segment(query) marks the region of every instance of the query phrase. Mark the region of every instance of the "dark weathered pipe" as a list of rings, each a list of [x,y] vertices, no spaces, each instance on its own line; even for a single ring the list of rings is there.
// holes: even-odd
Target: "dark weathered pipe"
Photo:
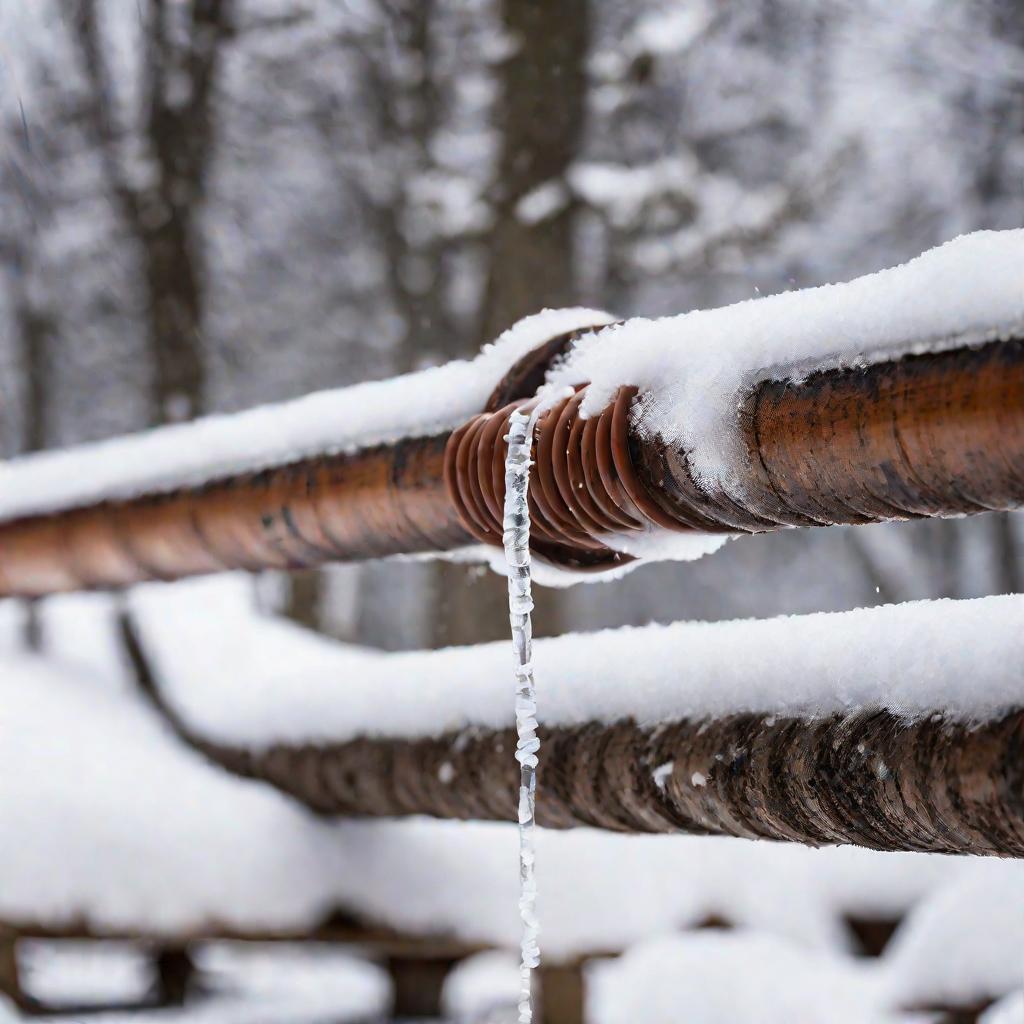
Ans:
[[[846,715],[810,718],[744,714],[642,727],[632,720],[539,729],[544,753],[537,794],[537,821],[550,829],[586,826],[632,833],[684,832],[782,840],[814,845],[846,843],[882,850],[1024,857],[1024,710],[979,725],[945,720],[939,713],[909,722],[885,709],[867,709]],[[515,731],[479,729],[426,738],[357,738],[339,743],[278,744],[256,750],[213,742],[194,731],[166,700],[132,620],[123,615],[119,629],[139,688],[181,740],[229,772],[268,783],[322,814],[376,817],[424,815],[447,819],[517,821],[519,783]]]
[[[820,372],[799,383],[767,380],[756,387],[738,415],[747,453],[734,494],[699,486],[689,471],[686,452],[626,433],[627,392],[603,420],[604,436],[562,418],[564,445],[551,444],[542,424],[540,459],[561,460],[577,444],[580,458],[565,465],[539,466],[535,498],[547,501],[538,516],[537,542],[542,554],[576,568],[599,568],[622,560],[599,543],[577,541],[594,523],[647,521],[705,532],[759,532],[778,528],[969,514],[1024,506],[1024,339],[880,363],[863,369]],[[170,579],[225,569],[286,568],[404,553],[441,552],[471,544],[501,495],[502,480],[492,472],[500,450],[500,432],[479,427],[466,447],[461,479],[444,468],[464,432],[401,441],[345,455],[325,457],[175,492],[0,523],[0,595],[32,596],[84,588],[121,586],[144,579]]]
[[[82,589],[119,587],[150,579],[166,580],[230,569],[298,568],[333,561],[373,558],[395,554],[451,550],[473,542],[457,518],[443,487],[442,471],[446,434],[325,457],[175,492],[0,523],[0,594],[30,596]]]
[[[540,730],[545,752],[538,790],[538,823],[551,828],[586,826],[636,833],[689,832],[784,840],[813,845],[847,843],[881,850],[1024,856],[1024,712],[976,727],[944,722],[938,716],[910,724],[883,710],[817,720],[738,715],[710,722],[677,722],[650,729],[629,721]],[[236,773],[266,781],[324,814],[388,817],[419,814],[458,819],[517,820],[515,736],[511,730],[413,740],[361,739],[335,745],[277,746],[258,753],[197,742],[207,755]]]

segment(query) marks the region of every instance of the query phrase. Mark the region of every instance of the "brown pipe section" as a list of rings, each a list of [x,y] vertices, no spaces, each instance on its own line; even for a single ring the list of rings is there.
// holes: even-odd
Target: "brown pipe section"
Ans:
[[[860,369],[820,372],[799,383],[766,381],[758,386],[739,413],[748,452],[741,498],[699,488],[690,476],[685,452],[630,440],[630,454],[647,491],[673,519],[696,529],[759,532],[780,527],[867,523],[928,517],[948,517],[1019,508],[1024,504],[1024,339],[1016,339],[936,354],[913,356]]]
[[[0,525],[0,594],[30,596],[82,589],[120,587],[148,579],[171,579],[231,569],[299,568],[328,562],[388,556],[394,554],[450,550],[473,542],[458,521],[443,489],[442,468],[447,435],[401,441],[348,454],[320,458],[181,491],[18,520]]]
[[[902,359],[853,370],[820,372],[799,383],[768,380],[757,386],[737,415],[747,453],[732,493],[698,484],[690,472],[687,453],[630,431],[630,411],[637,389],[621,388],[612,404],[586,421],[579,414],[585,386],[538,418],[533,481],[530,492],[535,551],[576,571],[601,571],[630,559],[605,545],[609,537],[652,527],[682,532],[761,532],[781,527],[863,523],[928,516],[952,516],[1019,507],[1024,501],[1024,342],[1015,340]],[[501,545],[504,445],[503,428],[514,405],[474,417],[452,435],[445,467],[449,492],[467,529],[483,544]]]
[[[1024,857],[1024,713],[1017,712],[978,727],[943,721],[939,715],[909,724],[885,710],[815,720],[739,715],[708,722],[674,722],[647,729],[631,721],[540,730],[545,753],[537,794],[537,823],[549,828],[590,827],[633,833],[688,832],[790,841],[808,845],[851,844],[882,850]],[[379,817],[426,815],[440,818],[514,821],[518,818],[514,729],[415,739],[363,738],[333,745],[277,746],[258,751],[222,747],[185,734],[188,741],[231,772],[268,782],[322,814]]]
[[[600,570],[626,560],[604,546],[603,535],[651,523],[676,530],[755,533],[782,527],[861,523],[932,516],[953,516],[1024,506],[1024,339],[881,363],[863,369],[820,372],[799,383],[769,380],[757,386],[739,413],[748,455],[736,495],[700,487],[689,473],[686,452],[639,438],[627,429],[633,391],[624,390],[605,412],[587,422],[579,418],[576,398],[559,404],[539,426],[533,496],[537,553],[578,570]],[[504,490],[502,413],[484,413],[453,433],[308,460],[199,487],[0,523],[0,595],[36,596],[79,589],[119,587],[147,579],[172,579],[226,569],[291,568],[398,554],[447,551],[482,540],[494,544]],[[489,407],[495,411],[537,385],[539,359],[532,355],[497,388]],[[538,350],[546,357],[565,346],[561,337]]]

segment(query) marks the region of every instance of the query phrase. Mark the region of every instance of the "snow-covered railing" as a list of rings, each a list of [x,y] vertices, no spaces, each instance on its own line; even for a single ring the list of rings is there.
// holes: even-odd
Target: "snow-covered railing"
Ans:
[[[479,543],[500,546],[503,435],[509,409],[545,401],[535,449],[538,485],[532,488],[534,552],[565,570],[614,570],[637,558],[694,557],[733,534],[802,526],[969,514],[1024,506],[1024,230],[967,235],[906,265],[852,282],[658,320],[611,324],[607,315],[588,310],[551,311],[518,324],[476,359],[389,381],[313,396],[284,406],[177,426],[122,440],[18,460],[0,469],[0,594],[29,596],[238,569],[286,568],[404,553],[439,553]]]
[[[822,844],[846,843],[882,849],[1024,856],[1024,635],[1020,629],[1024,596],[942,601],[761,621],[647,627],[536,641],[533,657],[545,686],[539,712],[544,768],[537,799],[537,822],[554,829],[582,825],[629,832],[704,832]],[[165,715],[188,742],[236,774],[261,779],[325,814],[384,817],[427,814],[438,818],[516,820],[518,789],[513,708],[507,692],[507,644],[373,657],[340,650],[316,671],[233,675],[218,668],[215,629],[202,623],[196,598],[187,593],[138,610],[138,633],[127,632],[140,676]],[[201,669],[188,651],[204,648]]]

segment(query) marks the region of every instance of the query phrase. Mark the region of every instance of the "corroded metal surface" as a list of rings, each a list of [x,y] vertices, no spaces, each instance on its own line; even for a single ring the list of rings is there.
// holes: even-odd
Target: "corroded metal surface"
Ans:
[[[631,440],[631,454],[647,490],[673,519],[704,530],[729,529],[755,533],[784,526],[808,526],[959,515],[1018,508],[1024,503],[1024,340],[1013,340],[930,355],[913,356],[860,369],[816,373],[800,383],[768,380],[757,387],[740,412],[747,454],[736,495],[700,488],[690,475],[685,452]]]
[[[821,372],[799,382],[767,380],[755,387],[738,414],[746,455],[728,492],[696,483],[685,451],[629,433],[630,390],[624,389],[600,416],[582,420],[578,397],[562,401],[540,422],[535,452],[538,486],[533,489],[537,553],[551,561],[585,571],[612,567],[628,559],[605,545],[608,532],[630,532],[651,523],[679,531],[758,532],[786,527],[860,523],[1019,508],[1024,504],[1024,339],[880,363],[863,369]],[[491,409],[453,432],[321,458],[178,491],[0,523],[0,595],[34,596],[77,589],[119,587],[145,579],[171,579],[226,569],[292,568],[405,553],[444,552],[482,540],[497,545],[501,534],[492,521],[503,500],[503,411],[495,403],[523,401],[516,389],[534,384],[538,366],[528,360],[496,388]]]
[[[545,752],[537,793],[537,823],[550,829],[586,826],[631,833],[685,832],[783,840],[810,845],[851,844],[882,850],[1024,857],[1024,709],[976,725],[946,720],[939,713],[911,722],[880,708],[846,715],[811,718],[744,715],[642,726],[631,720],[538,730]],[[511,755],[516,748],[516,729],[476,729],[423,738],[364,737],[336,743],[281,743],[256,750],[213,742],[198,733],[167,703],[131,619],[122,616],[120,632],[139,688],[181,740],[231,773],[267,782],[322,814],[376,817],[426,815],[447,819],[517,821],[520,770]]]
[[[738,715],[710,722],[675,722],[648,729],[629,721],[540,731],[546,753],[537,800],[537,823],[550,828],[585,826],[634,833],[687,832],[774,839],[813,845],[844,843],[880,849],[1024,857],[1024,713],[1017,712],[975,728],[943,721],[937,716],[909,725],[885,710],[815,720]],[[517,773],[509,755],[516,745],[514,729],[411,740],[365,738],[332,745],[280,745],[258,752],[225,748],[187,737],[210,757],[236,773],[266,781],[321,813],[385,817],[419,814],[458,819],[516,820]]]
[[[606,546],[607,537],[655,527],[682,532],[761,532],[782,527],[864,523],[931,516],[953,516],[1020,507],[1024,499],[1024,342],[1016,340],[901,359],[854,370],[819,372],[800,382],[765,380],[753,390],[737,415],[745,456],[732,470],[729,489],[699,482],[690,470],[688,452],[630,431],[629,414],[637,389],[624,387],[601,414],[584,421],[579,413],[583,390],[558,402],[540,418],[535,456],[538,484],[531,499],[539,554],[575,570],[601,570],[629,560]],[[481,542],[496,545],[500,540],[502,430],[511,407],[477,416],[452,435],[446,461],[448,491],[465,527]]]
[[[229,569],[300,568],[329,562],[371,558],[395,554],[450,550],[473,542],[452,511],[441,479],[446,434],[311,460],[190,489],[0,524],[0,594],[31,596],[80,589],[120,587],[146,579],[172,579]]]

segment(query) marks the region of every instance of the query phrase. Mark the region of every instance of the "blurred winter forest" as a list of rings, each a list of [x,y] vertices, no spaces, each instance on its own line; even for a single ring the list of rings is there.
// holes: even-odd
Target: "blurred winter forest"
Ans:
[[[667,314],[855,276],[902,261],[964,231],[1024,224],[1024,5],[1012,0],[748,0],[731,4],[686,0],[0,0],[0,453],[5,457],[381,377],[471,354],[518,318],[542,307],[584,303],[626,316]],[[627,622],[778,614],[929,596],[965,596],[1024,589],[1023,537],[1010,517],[800,533],[739,540],[700,563],[647,566],[620,582],[543,594],[536,621],[541,634]],[[503,580],[473,567],[396,561],[258,581],[263,600],[336,637],[392,648],[492,639],[507,633]]]

